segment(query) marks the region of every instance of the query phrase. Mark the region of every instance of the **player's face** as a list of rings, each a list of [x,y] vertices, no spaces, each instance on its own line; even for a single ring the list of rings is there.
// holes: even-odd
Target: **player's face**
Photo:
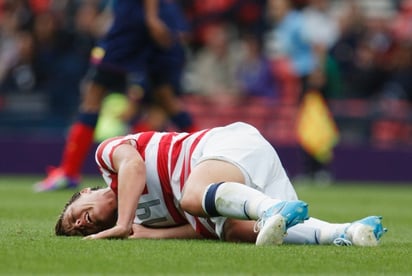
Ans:
[[[89,189],[86,189],[81,192],[81,196],[69,206],[66,210],[63,221],[63,224],[69,235],[84,236],[97,233],[114,225],[116,215],[116,207],[108,201],[104,194],[104,190],[99,190],[93,191]]]

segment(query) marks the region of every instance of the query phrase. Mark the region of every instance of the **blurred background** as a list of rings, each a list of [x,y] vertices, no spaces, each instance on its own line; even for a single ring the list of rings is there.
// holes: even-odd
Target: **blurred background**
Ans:
[[[382,181],[412,183],[412,0],[179,0],[190,27],[186,42],[187,61],[182,82],[183,90],[181,96],[199,128],[213,127],[240,120],[253,124],[275,146],[289,174],[293,179],[314,181],[326,184],[339,180]],[[0,153],[0,174],[43,174],[47,165],[58,163],[68,129],[76,114],[80,97],[80,87],[89,63],[90,52],[97,40],[105,34],[111,22],[111,0],[0,0]],[[109,117],[96,132],[96,144],[107,136],[126,134],[128,125],[120,120],[125,105],[122,91],[115,91],[115,97],[109,96],[101,116]],[[91,153],[84,171],[91,174],[98,173]]]

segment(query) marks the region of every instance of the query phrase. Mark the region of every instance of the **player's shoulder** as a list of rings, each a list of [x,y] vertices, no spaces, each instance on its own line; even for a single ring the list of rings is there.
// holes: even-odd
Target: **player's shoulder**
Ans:
[[[112,161],[112,155],[115,149],[119,146],[126,143],[131,144],[129,141],[133,139],[132,135],[127,135],[125,136],[118,136],[106,139],[99,144],[95,152],[95,159],[99,166],[103,168],[110,169],[110,168]]]
[[[97,146],[96,153],[97,155],[101,155],[102,154],[108,150],[111,151],[110,149],[114,147],[116,147],[127,142],[128,141],[133,139],[132,135],[127,135],[125,136],[117,136],[105,139]]]
[[[106,139],[99,143],[98,147],[105,147],[111,144],[116,143],[123,140],[126,136],[114,136],[116,137],[111,137]]]

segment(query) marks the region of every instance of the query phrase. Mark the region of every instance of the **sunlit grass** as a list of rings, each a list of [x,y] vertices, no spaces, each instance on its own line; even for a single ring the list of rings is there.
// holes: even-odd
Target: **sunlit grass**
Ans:
[[[412,185],[396,185],[376,183],[340,183],[326,187],[307,185],[300,185],[296,187],[301,199],[309,202],[311,215],[319,218],[337,222],[351,221],[368,215],[384,215],[384,226],[390,229],[384,237],[380,246],[372,248],[321,246],[284,245],[277,247],[256,247],[250,244],[223,243],[218,241],[162,240],[109,240],[85,241],[78,238],[55,237],[53,233],[54,224],[64,204],[71,195],[73,191],[65,191],[35,194],[32,190],[32,184],[40,178],[28,176],[1,176],[0,181],[0,274],[7,275],[174,275],[324,275],[410,275],[412,268],[410,261],[412,244],[412,218],[410,206],[412,199]],[[84,185],[95,186],[102,182],[98,177],[85,178]]]

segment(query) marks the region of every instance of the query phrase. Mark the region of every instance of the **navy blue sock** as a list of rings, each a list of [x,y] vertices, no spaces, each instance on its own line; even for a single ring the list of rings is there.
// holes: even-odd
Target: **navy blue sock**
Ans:
[[[78,122],[80,122],[84,124],[85,125],[92,127],[93,129],[96,127],[99,115],[99,113],[88,113],[80,112],[78,116]]]

